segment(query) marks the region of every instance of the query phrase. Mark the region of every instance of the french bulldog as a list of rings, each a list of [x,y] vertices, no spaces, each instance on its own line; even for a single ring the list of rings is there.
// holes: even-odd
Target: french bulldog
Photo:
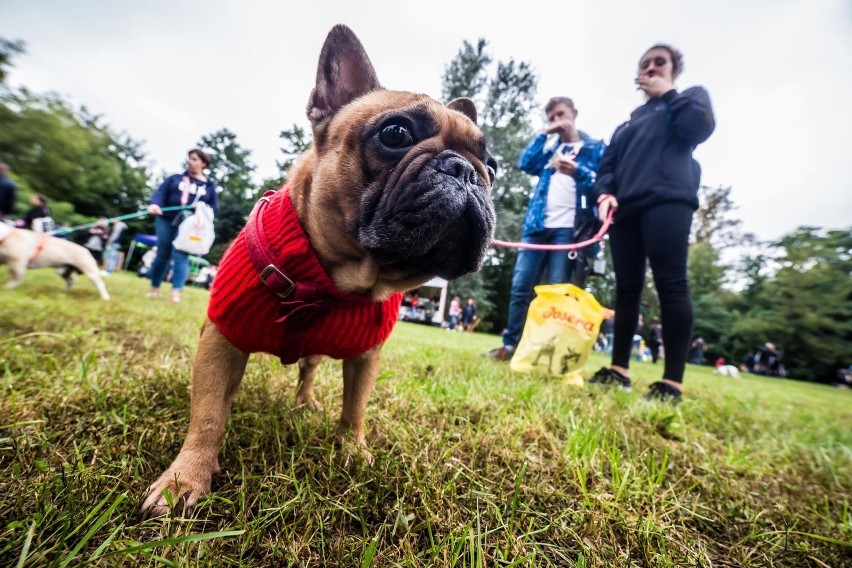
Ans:
[[[97,263],[89,250],[70,241],[25,229],[15,228],[0,222],[0,264],[9,265],[10,279],[5,287],[14,288],[20,285],[27,268],[57,267],[61,276],[65,279],[68,290],[73,285],[75,272],[82,273],[91,280],[104,300],[111,299],[101,278]]]
[[[362,44],[348,27],[339,25],[330,30],[320,54],[315,85],[306,110],[313,132],[313,146],[292,167],[285,187],[260,199],[245,227],[226,252],[213,285],[208,313],[193,366],[189,431],[177,458],[147,490],[141,510],[155,516],[170,512],[165,490],[185,513],[210,489],[212,476],[219,471],[218,457],[227,418],[251,352],[269,352],[280,356],[283,363],[299,362],[296,404],[315,409],[321,408],[312,391],[317,366],[324,355],[343,360],[343,401],[337,439],[349,456],[359,455],[372,464],[365,438],[364,418],[367,401],[378,375],[380,350],[397,320],[402,291],[417,287],[436,275],[449,279],[480,269],[494,232],[495,217],[490,193],[497,165],[476,122],[476,110],[470,99],[457,99],[444,105],[426,95],[382,89]]]

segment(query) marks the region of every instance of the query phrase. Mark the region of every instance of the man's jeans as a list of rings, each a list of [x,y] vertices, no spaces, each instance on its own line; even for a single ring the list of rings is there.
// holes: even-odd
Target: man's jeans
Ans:
[[[528,249],[519,249],[513,275],[507,328],[503,335],[503,344],[513,348],[518,345],[523,331],[529,305],[535,295],[533,287],[541,282],[543,272],[547,269],[546,284],[568,283],[574,264],[573,260],[569,260],[567,251],[547,251]],[[574,230],[570,228],[547,229],[523,238],[521,242],[535,244],[571,244]]]

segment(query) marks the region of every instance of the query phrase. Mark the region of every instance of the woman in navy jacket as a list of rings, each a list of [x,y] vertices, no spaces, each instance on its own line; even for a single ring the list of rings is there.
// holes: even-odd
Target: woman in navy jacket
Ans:
[[[655,45],[642,56],[635,81],[647,102],[633,111],[629,120],[617,128],[601,160],[595,190],[600,216],[604,219],[609,211],[614,209],[614,223],[610,231],[610,241],[616,279],[614,342],[611,369],[600,369],[590,382],[614,383],[630,389],[629,360],[631,339],[637,324],[647,257],[650,263],[661,306],[663,337],[666,353],[663,380],[651,385],[650,397],[672,400],[680,400],[684,368],[692,330],[693,316],[687,281],[688,244],[693,213],[698,207],[700,165],[691,157],[695,147],[706,140],[716,127],[709,96],[702,87],[693,87],[678,94],[673,82],[683,70],[682,53],[668,45]]]
[[[155,218],[155,224],[157,239],[157,255],[150,269],[152,284],[148,297],[153,298],[158,296],[160,286],[168,268],[170,257],[174,259],[171,301],[180,302],[181,293],[187,279],[189,268],[189,255],[185,252],[175,249],[172,244],[178,233],[178,228],[185,215],[182,210],[163,211],[163,208],[182,205],[190,206],[197,200],[206,202],[216,213],[218,209],[218,198],[215,183],[204,175],[204,169],[211,165],[211,157],[199,148],[188,151],[187,169],[184,173],[171,175],[163,182],[151,198],[148,210]]]

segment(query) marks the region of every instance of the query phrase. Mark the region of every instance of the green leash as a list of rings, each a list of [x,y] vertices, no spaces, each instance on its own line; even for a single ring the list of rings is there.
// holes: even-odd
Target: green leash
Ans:
[[[102,223],[98,221],[93,222],[63,229],[57,229],[48,233],[49,235],[56,236],[68,234],[80,230],[89,228]],[[105,222],[109,224],[115,221],[122,221],[128,219],[136,218],[151,214],[145,209],[136,212],[107,219]],[[185,209],[191,209],[187,206],[171,206],[162,208],[162,212]]]

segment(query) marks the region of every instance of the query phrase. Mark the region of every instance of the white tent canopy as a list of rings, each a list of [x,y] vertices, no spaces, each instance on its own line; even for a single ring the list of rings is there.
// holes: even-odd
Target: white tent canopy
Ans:
[[[420,287],[423,288],[435,288],[440,289],[440,300],[432,318],[432,322],[440,326],[444,321],[444,315],[448,291],[448,281],[436,276]]]
[[[400,310],[400,320],[426,323],[439,326],[443,326],[448,292],[448,282],[444,279],[435,277],[417,288],[411,290],[407,293]],[[416,307],[411,307],[409,303],[409,294],[415,294],[419,297],[425,299]]]

